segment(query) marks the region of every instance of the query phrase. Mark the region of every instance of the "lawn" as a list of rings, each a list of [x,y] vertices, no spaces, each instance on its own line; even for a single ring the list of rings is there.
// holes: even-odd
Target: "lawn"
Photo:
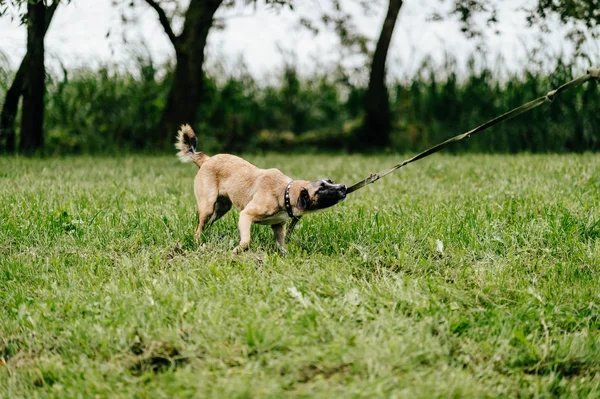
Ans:
[[[329,210],[302,219],[288,245],[288,257],[278,254],[270,227],[254,225],[250,251],[238,256],[230,254],[238,240],[235,210],[207,230],[200,244],[194,242],[196,211],[192,188],[196,167],[171,157],[129,156],[110,158],[85,157],[38,159],[0,157],[0,397],[121,397],[424,397],[547,397],[551,396],[600,397],[600,155],[437,155],[409,166],[360,191]],[[296,178],[328,177],[349,184],[404,159],[398,156],[267,155],[247,157],[260,167],[277,167]]]

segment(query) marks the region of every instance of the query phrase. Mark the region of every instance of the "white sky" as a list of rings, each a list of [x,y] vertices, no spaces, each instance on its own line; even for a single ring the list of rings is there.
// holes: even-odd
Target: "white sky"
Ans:
[[[329,65],[338,58],[336,36],[332,33],[315,36],[305,30],[297,29],[297,22],[300,15],[315,17],[328,4],[326,0],[295,1],[295,12],[285,8],[278,11],[264,7],[241,6],[228,10],[219,10],[218,15],[226,18],[226,29],[220,31],[213,29],[209,36],[208,59],[220,59],[226,72],[234,70],[241,55],[254,76],[264,76],[281,67],[283,60],[281,49],[295,52],[302,73],[308,73],[325,65]],[[174,51],[163,30],[154,11],[141,0],[135,0],[139,11],[138,23],[126,27],[129,44],[123,44],[122,33],[124,28],[119,10],[111,5],[112,0],[73,0],[70,4],[59,7],[46,38],[46,49],[50,66],[57,66],[59,61],[68,67],[95,66],[99,64],[121,65],[132,60],[135,48],[140,49],[144,45],[155,62],[159,64],[173,58]],[[448,3],[437,0],[406,0],[399,17],[389,54],[388,67],[389,74],[396,77],[410,76],[425,56],[441,62],[447,54],[453,54],[462,66],[468,55],[473,53],[476,45],[461,34],[457,23],[452,21],[430,23],[425,20],[431,12]],[[500,35],[487,35],[486,43],[492,52],[502,57],[508,70],[520,70],[525,65],[529,51],[536,43],[536,31],[526,28],[523,15],[514,10],[532,1],[505,0],[502,4],[499,29]],[[25,53],[25,27],[6,16],[0,19],[0,52],[7,55],[14,69]],[[354,0],[342,0],[342,5],[352,11],[358,30],[374,40],[378,36],[387,6],[387,1],[374,9],[373,15],[366,15]],[[554,53],[571,50],[559,31],[548,37],[554,45],[548,50]],[[108,30],[112,34],[106,38]]]

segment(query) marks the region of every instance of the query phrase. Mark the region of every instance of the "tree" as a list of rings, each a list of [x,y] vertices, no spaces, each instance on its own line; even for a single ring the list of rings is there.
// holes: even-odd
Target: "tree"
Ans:
[[[362,126],[357,130],[356,134],[358,141],[362,146],[366,143],[374,147],[383,147],[389,144],[390,140],[391,124],[391,118],[389,98],[387,87],[385,82],[387,53],[390,45],[394,29],[398,15],[403,3],[403,0],[390,0],[388,6],[387,12],[372,60],[369,81],[364,103],[364,120]]]
[[[185,15],[185,19],[182,32],[178,35],[174,33],[170,20],[162,6],[155,0],[144,0],[157,12],[160,23],[174,47],[176,55],[176,64],[173,76],[173,80],[161,118],[152,138],[157,146],[163,146],[170,145],[173,137],[181,124],[187,123],[193,126],[197,121],[197,111],[202,101],[203,95],[204,73],[203,66],[205,56],[204,52],[209,32],[215,21],[215,14],[220,5],[229,6],[233,5],[235,1],[219,0],[191,0]],[[265,0],[265,4],[280,5],[287,4],[292,8],[291,1],[285,0]],[[256,1],[246,0],[246,3],[255,3]]]
[[[185,18],[183,29],[180,35],[175,35],[165,12],[155,0],[145,0],[149,5],[156,10],[161,24],[174,47],[176,55],[176,66],[174,71],[172,84],[162,116],[153,138],[157,145],[163,145],[171,141],[173,136],[181,124],[188,123],[192,125],[196,123],[197,109],[201,102],[204,76],[203,72],[204,52],[209,31],[213,24],[215,13],[223,0],[191,0]]]
[[[6,94],[0,117],[0,152],[13,153],[16,149],[15,119],[17,114],[19,99],[23,96],[23,103],[21,129],[20,152],[31,153],[43,149],[43,124],[45,84],[44,79],[45,74],[44,57],[44,38],[60,0],[55,0],[48,6],[41,0],[27,2],[27,12],[23,16],[23,20],[27,25],[27,51],[11,85]],[[3,2],[0,6],[0,16],[6,12]],[[15,1],[14,6],[20,7],[22,2]]]
[[[389,0],[387,13],[371,64],[370,77],[364,103],[364,117],[362,125],[356,132],[356,147],[364,148],[368,146],[376,148],[382,148],[390,144],[391,118],[388,93],[385,83],[385,66],[387,54],[399,11],[403,4],[403,0]],[[557,16],[562,25],[569,27],[567,38],[575,44],[576,55],[585,56],[582,52],[583,43],[588,39],[598,39],[600,35],[598,29],[600,25],[600,12],[598,12],[598,0],[574,0],[570,1],[548,0],[538,0],[533,8],[526,9],[526,21],[530,27],[537,26],[544,32],[549,31],[548,21]],[[469,38],[482,37],[482,27],[478,26],[474,17],[479,14],[488,17],[483,19],[488,28],[498,23],[498,7],[499,1],[479,0],[454,0],[453,5],[449,15],[443,16],[436,14],[433,19],[438,20],[449,17],[458,17],[462,32]]]

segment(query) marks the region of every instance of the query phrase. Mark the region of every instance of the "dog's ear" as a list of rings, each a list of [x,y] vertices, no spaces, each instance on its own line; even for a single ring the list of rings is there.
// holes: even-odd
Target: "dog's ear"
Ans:
[[[302,188],[302,189],[299,196],[297,201],[296,202],[296,207],[300,210],[305,210],[308,205],[308,203],[310,199],[308,191],[304,188]]]

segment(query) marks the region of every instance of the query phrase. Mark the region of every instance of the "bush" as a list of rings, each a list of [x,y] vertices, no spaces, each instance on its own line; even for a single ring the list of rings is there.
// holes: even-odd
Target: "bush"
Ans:
[[[294,65],[287,65],[276,75],[275,84],[263,84],[246,72],[233,76],[216,76],[212,74],[206,78],[204,103],[198,110],[199,120],[195,128],[199,136],[201,150],[214,153],[218,151],[241,152],[264,150],[344,150],[354,130],[361,122],[365,88],[351,84],[348,79],[338,79],[336,70],[325,70],[308,77],[300,77]],[[45,124],[48,153],[112,153],[120,151],[156,151],[154,143],[146,137],[158,122],[168,94],[171,78],[170,67],[161,75],[151,61],[140,57],[136,70],[129,72],[115,72],[106,67],[98,69],[63,70],[62,76],[48,75]],[[466,74],[459,74],[455,62],[447,62],[442,68],[426,61],[413,78],[390,84],[391,105],[393,118],[392,151],[418,151],[473,128],[490,119],[544,94],[573,78],[572,68],[559,60],[552,75],[529,70],[513,74],[502,80],[489,68],[475,68],[472,60]],[[596,83],[591,83],[559,96],[552,104],[545,105],[452,147],[449,151],[498,152],[545,152],[596,151],[600,149],[600,99]],[[6,90],[13,75],[0,61],[0,93]]]
[[[514,74],[501,83],[488,68],[478,71],[471,66],[467,77],[460,82],[455,71],[449,71],[444,81],[437,81],[434,66],[424,65],[429,75],[428,79],[417,78],[410,84],[395,84],[392,105],[395,117],[394,144],[395,149],[407,148],[413,150],[423,149],[457,134],[465,132],[491,119],[545,94],[575,77],[570,67],[559,61],[552,76],[547,76],[538,72],[526,71],[520,74]],[[543,152],[594,151],[600,150],[600,98],[595,81],[576,88],[559,96],[550,104],[541,106],[510,121],[504,122],[479,135],[454,146],[451,151],[497,152],[512,153],[525,151],[530,152]]]

